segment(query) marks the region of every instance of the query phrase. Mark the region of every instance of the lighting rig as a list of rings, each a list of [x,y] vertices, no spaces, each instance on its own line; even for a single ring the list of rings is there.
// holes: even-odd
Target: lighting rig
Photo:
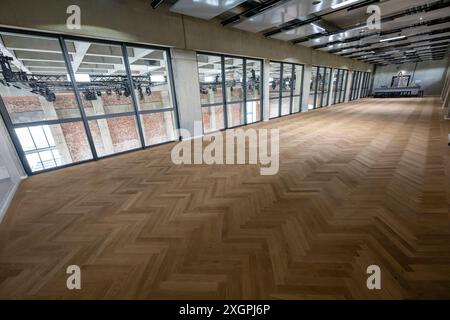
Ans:
[[[222,83],[218,74],[215,78],[215,81],[211,82],[200,82],[200,92],[203,94],[207,94],[209,89],[213,91],[213,92],[217,92],[217,87],[221,87]],[[260,78],[256,76],[256,72],[252,68],[251,75],[247,81],[247,92],[254,92],[255,89],[259,95],[260,89]],[[231,80],[225,81],[226,87],[230,87],[230,90],[233,91],[233,89],[237,84],[241,84],[241,81]]]
[[[7,86],[12,86],[19,89],[31,90],[31,93],[43,96],[47,101],[52,102],[56,100],[55,93],[62,92],[69,92],[73,91],[72,82],[68,80],[68,75],[28,75],[22,71],[13,72],[10,63],[13,59],[0,53],[0,68],[4,79],[0,78],[0,84]],[[77,87],[86,100],[95,100],[104,92],[108,95],[116,94],[118,99],[122,96],[129,97],[131,93],[127,75],[89,75],[89,81],[76,81]],[[137,89],[140,100],[144,100],[145,95],[151,96],[153,86],[165,85],[168,82],[166,77],[163,82],[152,82],[150,72],[146,75],[140,76],[132,76],[132,80],[135,88]]]

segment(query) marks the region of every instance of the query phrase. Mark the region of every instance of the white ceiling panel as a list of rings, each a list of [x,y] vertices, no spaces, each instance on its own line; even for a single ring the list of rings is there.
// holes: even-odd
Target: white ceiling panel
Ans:
[[[219,15],[224,12],[229,10],[238,5],[246,1],[244,0],[178,0],[170,9],[170,11],[182,14],[199,18],[209,20]]]

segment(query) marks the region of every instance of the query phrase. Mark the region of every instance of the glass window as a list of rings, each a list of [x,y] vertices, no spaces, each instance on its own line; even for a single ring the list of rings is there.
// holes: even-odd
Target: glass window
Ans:
[[[292,73],[293,65],[289,64],[283,63],[283,74],[282,91],[282,95],[283,97],[290,96],[292,91]]]
[[[280,99],[278,98],[274,99],[270,99],[269,102],[269,118],[279,117],[280,115],[280,109],[279,111],[280,105]]]
[[[61,48],[57,39],[0,32],[0,46],[4,47],[3,54],[1,58],[3,62],[0,74],[0,94],[13,124],[81,117],[79,108],[76,102],[72,84],[69,80]]]
[[[269,86],[270,98],[279,98],[280,92],[280,81],[281,63],[274,62],[270,62]]]
[[[329,94],[331,79],[331,68],[323,68],[325,69],[324,74],[323,88],[322,95],[321,106],[324,107],[328,106],[329,100]]]
[[[198,67],[200,86],[200,90],[201,104],[204,105],[212,104],[223,103],[222,86],[222,77],[221,58],[220,56],[199,54],[197,56],[198,63]]]
[[[204,129],[204,132],[207,133],[223,129],[225,128],[224,123],[224,109],[222,105],[219,106],[203,107],[202,108],[202,117]]]
[[[317,92],[318,72],[318,68],[314,66],[313,66],[311,70],[310,90],[309,92],[308,103],[308,109],[314,109],[315,107],[315,101]]]
[[[171,92],[171,86],[170,75],[168,71],[167,52],[163,50],[159,50],[142,47],[127,47],[128,59],[135,89],[135,93],[137,98],[138,110],[172,109],[174,105]]]
[[[31,171],[34,172],[74,163],[92,159],[92,155],[82,122],[69,122],[60,124],[32,126],[16,128],[15,130]]]
[[[261,105],[262,61],[253,59],[217,55],[197,54],[200,88],[203,128],[204,132],[206,133],[222,129],[226,126],[229,128],[250,123],[256,122],[261,120]],[[225,94],[222,93],[222,88],[225,88]],[[222,76],[222,69],[224,73]]]
[[[227,103],[227,112],[228,126],[229,128],[237,126],[244,124],[245,119],[244,118],[245,111],[244,108],[244,102],[231,102]]]
[[[302,82],[303,70],[303,66],[301,65],[294,65],[293,82],[293,95],[301,95],[302,89]]]
[[[136,120],[134,116],[125,116],[123,117],[115,117],[102,119],[92,120],[89,121],[89,125],[98,156],[101,157],[130,150],[136,149],[141,147],[141,145],[137,128]]]
[[[19,142],[18,148],[24,157],[24,164],[28,173],[61,166],[94,158],[94,149],[99,157],[119,152],[140,148],[144,142],[148,145],[175,140],[176,117],[175,116],[171,74],[169,68],[167,50],[136,46],[126,47],[125,44],[107,43],[102,41],[72,40],[66,39],[62,47],[57,36],[31,36],[19,33],[1,31],[0,36],[1,58],[2,66],[0,73],[0,95]],[[75,94],[74,84],[80,95],[78,100]]]
[[[290,114],[290,106],[291,98],[289,97],[282,97],[281,102],[281,116]]]
[[[140,114],[142,129],[143,129],[145,144],[147,146],[175,140],[176,139],[175,132],[175,124],[174,115],[172,111],[168,111],[164,112],[159,112],[144,114]]]
[[[243,82],[243,59],[235,58],[231,58],[225,57],[224,61],[225,65],[225,73],[226,101],[230,103],[236,101],[244,101]]]
[[[247,59],[246,62],[246,67],[247,71],[246,76],[247,86],[246,90],[247,96],[247,101],[252,100],[259,100],[261,97],[261,81],[262,77],[261,76],[262,62],[257,60],[253,60]]]

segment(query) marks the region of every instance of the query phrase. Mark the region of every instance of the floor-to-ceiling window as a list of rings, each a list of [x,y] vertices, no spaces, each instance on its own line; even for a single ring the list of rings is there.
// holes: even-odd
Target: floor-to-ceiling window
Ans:
[[[320,107],[324,107],[328,106],[329,102],[330,92],[331,79],[332,73],[332,69],[330,68],[324,68],[324,76],[322,88],[322,94]]]
[[[324,67],[319,67],[313,66],[312,69],[310,89],[309,99],[308,104],[308,109],[314,109],[327,106],[329,105],[330,93],[330,88],[332,80],[332,68]]]
[[[0,57],[1,68],[0,79],[0,110],[26,170],[30,174],[148,146],[175,140],[177,123],[167,50],[154,47],[126,47],[123,43],[100,41],[88,41],[83,38],[7,31],[0,30],[0,45],[4,48]]]
[[[221,55],[198,53],[197,58],[199,77],[203,127],[204,132],[206,133],[256,122],[261,120],[262,92],[262,60]]]
[[[310,87],[308,99],[308,109],[310,110],[315,108],[315,103],[317,90],[318,78],[318,67],[314,66],[312,66],[311,70],[311,74]]]
[[[303,83],[304,69],[303,65],[281,62],[270,62],[270,75],[269,84],[270,88],[269,109],[269,114],[270,118],[296,113],[301,111]]]
[[[340,69],[334,69],[333,74],[334,75],[333,80],[333,99],[331,100],[332,104],[335,104],[344,102],[348,77],[348,70]]]
[[[350,96],[350,101],[355,100],[360,98],[361,94],[362,80],[363,72],[358,71],[354,71],[353,74],[351,89]]]
[[[371,77],[371,73],[369,72],[364,72],[363,79],[361,95],[361,98],[364,98],[369,96],[369,92]]]

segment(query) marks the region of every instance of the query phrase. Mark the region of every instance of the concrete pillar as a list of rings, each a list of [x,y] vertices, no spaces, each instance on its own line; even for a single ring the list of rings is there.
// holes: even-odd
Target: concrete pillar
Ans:
[[[115,152],[108,124],[107,119],[98,119],[97,122],[102,142],[104,153],[105,154],[111,154]],[[91,100],[91,102],[93,106],[93,110],[94,114],[104,114],[104,107],[103,102],[101,98],[97,98],[96,100]]]
[[[269,120],[269,109],[270,81],[269,82],[270,74],[270,60],[265,58],[263,62],[264,68],[263,81],[262,86],[263,84],[263,90],[264,94],[263,99],[263,120],[265,121]]]
[[[62,164],[68,164],[73,162],[62,130],[60,126],[49,126],[51,132],[57,149],[62,159]],[[43,96],[39,95],[38,98],[46,119],[58,119],[58,117],[53,103],[46,100]]]
[[[193,136],[194,132],[194,121],[202,121],[201,105],[200,98],[200,91],[196,53],[195,51],[179,49],[171,49],[172,63],[176,95],[178,107],[178,112],[180,120],[180,127],[189,131]]]
[[[305,65],[304,68],[304,78],[303,89],[302,102],[302,106],[301,111],[303,112],[308,111],[308,103],[310,91],[310,85],[312,74],[312,65]]]

